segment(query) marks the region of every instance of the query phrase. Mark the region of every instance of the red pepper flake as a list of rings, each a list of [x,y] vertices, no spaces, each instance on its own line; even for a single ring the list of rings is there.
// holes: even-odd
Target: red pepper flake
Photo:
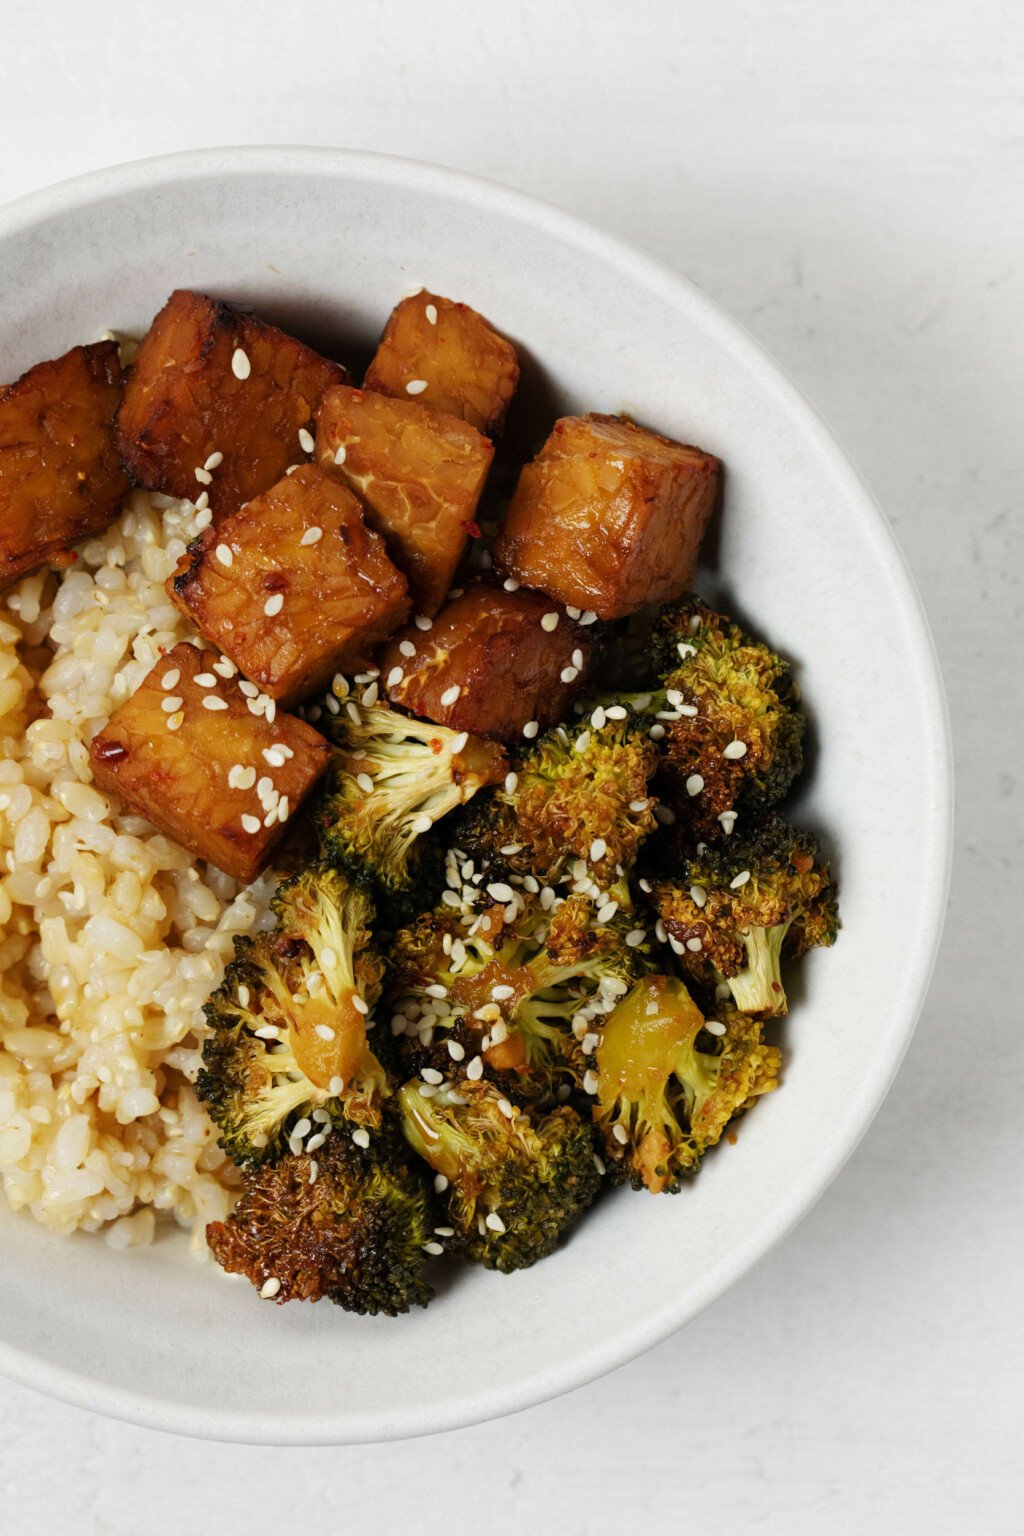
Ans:
[[[481,530],[478,524],[474,521],[463,521],[461,525],[468,533],[470,537],[475,538],[481,537]]]

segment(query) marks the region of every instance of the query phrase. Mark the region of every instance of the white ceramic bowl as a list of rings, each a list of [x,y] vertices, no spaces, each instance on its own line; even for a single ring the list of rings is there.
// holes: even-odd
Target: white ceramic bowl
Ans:
[[[722,456],[728,468],[726,508],[705,590],[728,593],[784,651],[796,658],[818,750],[799,812],[823,833],[841,874],[843,931],[835,949],[808,957],[786,1028],[786,1085],[745,1120],[737,1144],[709,1158],[697,1182],[672,1200],[618,1192],[549,1261],[510,1278],[468,1269],[426,1310],[396,1321],[353,1318],[330,1306],[263,1307],[250,1289],[188,1259],[184,1238],[171,1234],[149,1250],[115,1253],[96,1238],[56,1239],[25,1218],[0,1210],[0,1368],[16,1380],[91,1409],[183,1433],[274,1443],[340,1443],[436,1431],[514,1410],[581,1384],[655,1344],[713,1300],[787,1232],[827,1186],[872,1119],[903,1055],[925,992],[942,924],[950,848],[951,780],[944,698],[920,601],[889,528],[836,444],[792,386],[739,328],[682,278],[587,225],[513,191],[422,164],[326,149],[247,149],[186,154],[106,170],[33,195],[0,211],[0,378],[112,327],[142,329],[176,285],[255,302],[264,315],[333,345],[341,359],[369,346],[401,292],[421,284],[470,301],[525,348],[524,390],[532,391],[539,423],[564,407],[620,411]]]

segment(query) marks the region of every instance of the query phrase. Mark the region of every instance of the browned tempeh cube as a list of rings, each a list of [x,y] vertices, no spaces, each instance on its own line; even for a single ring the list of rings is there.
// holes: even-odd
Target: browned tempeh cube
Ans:
[[[116,792],[161,830],[195,854],[244,882],[254,879],[265,863],[286,822],[326,768],[330,757],[329,744],[308,724],[282,712],[252,684],[222,675],[231,667],[216,653],[182,642],[162,658],[91,743],[90,755],[95,780],[104,790]]]
[[[499,432],[518,381],[519,369],[515,348],[472,307],[425,291],[402,300],[392,311],[364,381],[365,388],[399,398],[415,397],[436,410],[460,417],[491,436]]]
[[[428,632],[412,626],[387,647],[379,666],[390,701],[453,729],[510,741],[533,735],[562,719],[586,676],[593,647],[587,629],[568,618],[561,606],[540,593],[479,585],[454,598],[439,614]],[[416,648],[412,656],[406,654],[409,644]]]
[[[278,481],[290,465],[307,460],[308,450],[303,447],[324,389],[347,378],[344,368],[251,314],[200,294],[178,289],[155,318],[140,347],[118,418],[118,443],[125,463],[140,486],[195,501],[205,492],[216,517],[231,512]]]
[[[271,697],[289,706],[325,684],[338,669],[360,670],[377,646],[406,619],[410,608],[406,579],[388,557],[382,539],[365,525],[361,504],[345,485],[313,463],[302,467],[194,541],[166,586],[171,598],[200,631]]]
[[[114,341],[73,348],[61,358],[36,365],[12,385],[0,389],[0,587],[44,563],[67,564],[66,553],[73,544],[104,529],[112,520],[129,485],[115,449],[113,422],[122,390],[122,374]]]
[[[537,458],[524,468],[494,549],[496,568],[581,610],[593,610],[602,620],[622,617],[649,603],[663,603],[681,596],[691,586],[698,550],[717,495],[721,465],[716,457],[614,417],[592,415],[559,419]]]
[[[494,451],[490,442],[465,422],[414,403],[340,385],[327,393],[320,405],[316,445],[318,461],[329,466],[359,493],[366,506],[368,522],[384,537],[393,560],[406,573],[418,612],[432,616],[444,601],[471,530],[475,531],[475,512]]]

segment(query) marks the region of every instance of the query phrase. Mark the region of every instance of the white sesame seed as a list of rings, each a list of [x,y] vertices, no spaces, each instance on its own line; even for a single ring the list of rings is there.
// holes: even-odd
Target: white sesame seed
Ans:
[[[597,1073],[592,1070],[588,1070],[585,1074],[583,1080],[583,1087],[585,1092],[591,1095],[596,1095],[599,1084],[599,1078]]]
[[[312,453],[314,449],[314,440],[307,428],[300,428],[298,434],[298,439],[300,447],[305,453]]]
[[[205,673],[196,674],[193,681],[199,686],[206,688],[215,687],[217,683],[217,678],[211,673]]]
[[[602,905],[598,911],[597,915],[598,921],[605,923],[611,921],[618,910],[619,904],[616,900],[610,900]]]
[[[618,705],[607,706],[606,713],[608,719],[615,720],[623,720],[627,718],[628,712],[624,706]]]
[[[422,1069],[421,1076],[425,1082],[436,1086],[441,1084],[444,1080],[443,1074],[436,1069],[427,1067]]]
[[[737,874],[730,882],[730,888],[735,890],[741,888],[751,879],[750,870],[744,870]]]
[[[518,580],[513,577],[507,577],[503,583],[503,589],[512,594],[519,589],[521,584]]]
[[[456,1040],[448,1039],[447,1044],[448,1054],[453,1061],[460,1062],[464,1059],[465,1053],[464,1047]]]
[[[506,1227],[500,1216],[495,1212],[488,1213],[485,1219],[485,1224],[487,1228],[496,1233],[501,1234],[506,1232]]]
[[[229,546],[223,543],[219,543],[216,548],[215,553],[218,562],[226,567],[230,567],[233,562],[233,553]]]
[[[410,829],[414,834],[419,835],[429,832],[433,824],[432,818],[427,813],[421,813],[412,819],[410,823]]]
[[[167,728],[171,731],[175,731],[180,727],[184,720],[184,712],[179,710],[169,716],[167,722]]]
[[[458,733],[453,737],[450,745],[450,749],[453,755],[457,755],[464,750],[468,742],[469,737],[467,732],[463,731]]]
[[[399,666],[395,666],[389,672],[384,683],[389,689],[396,686],[404,679],[404,670]]]
[[[235,349],[232,356],[231,365],[234,376],[240,380],[245,380],[250,376],[251,370],[250,360],[244,350],[240,347]]]
[[[431,1240],[422,1244],[423,1251],[432,1256],[440,1256],[445,1252],[442,1244],[436,1241]]]
[[[247,680],[243,679],[238,682],[239,689],[245,697],[252,699],[256,698],[259,694],[259,690],[257,686]]]
[[[578,754],[586,751],[590,744],[591,738],[591,731],[585,730],[576,740],[574,744],[574,749]]]
[[[623,1145],[628,1144],[629,1137],[626,1128],[620,1123],[616,1123],[613,1128],[612,1134],[615,1140]]]
[[[356,782],[358,786],[364,793],[369,794],[373,792],[374,788],[374,782],[370,775],[364,772],[362,772],[356,775]]]
[[[361,702],[365,708],[370,708],[377,703],[379,696],[379,686],[377,682],[373,680],[365,689],[361,697]]]
[[[468,1064],[466,1068],[466,1076],[469,1080],[474,1081],[478,1080],[482,1077],[483,1071],[483,1063],[481,1057],[477,1054]]]
[[[486,889],[488,894],[496,901],[504,903],[512,900],[514,894],[512,888],[507,884],[503,882],[497,882],[487,885]]]
[[[205,709],[212,711],[223,711],[229,708],[228,702],[220,697],[211,695],[203,698],[202,704]]]
[[[542,628],[547,632],[553,632],[557,627],[559,620],[559,615],[557,611],[551,611],[543,615],[540,622]]]
[[[692,645],[685,642],[678,642],[676,648],[679,656],[683,659],[690,655],[696,655],[696,648]]]
[[[244,831],[250,834],[255,834],[261,830],[261,820],[256,816],[245,812],[241,817],[241,824]]]
[[[560,674],[561,681],[568,684],[576,680],[578,676],[578,669],[574,667],[565,667]]]
[[[365,1017],[369,1014],[369,1007],[365,1000],[357,994],[352,994],[351,999],[352,1004],[356,1011]]]
[[[703,949],[702,941],[699,936],[694,936],[686,941],[686,949],[695,953],[699,952]]]
[[[554,905],[556,898],[555,890],[550,887],[545,886],[540,890],[539,900],[542,910],[549,911]]]
[[[281,1281],[275,1277],[270,1277],[262,1286],[259,1293],[261,1299],[272,1299],[281,1291]]]
[[[314,1184],[318,1175],[319,1167],[318,1163],[315,1158],[311,1158],[309,1162],[309,1184]]]
[[[213,516],[212,511],[207,508],[197,511],[194,521],[196,529],[202,531],[209,527],[212,522]]]
[[[452,685],[441,694],[440,699],[440,704],[444,707],[450,707],[456,703],[461,693],[461,689],[460,685]]]
[[[596,863],[603,859],[607,851],[607,846],[606,841],[602,838],[596,838],[591,842],[589,853],[591,862]]]
[[[698,908],[703,908],[707,900],[707,893],[704,887],[697,884],[690,886],[689,895]]]
[[[728,810],[719,814],[718,819],[721,824],[726,835],[731,835],[737,819],[737,813],[733,810]]]
[[[632,930],[627,934],[625,942],[630,947],[637,947],[645,941],[646,937],[646,930],[641,928]]]
[[[408,382],[405,387],[408,394],[414,396],[422,394],[428,387],[428,381],[420,379],[413,379]]]
[[[598,1034],[592,1031],[585,1034],[581,1043],[581,1048],[584,1054],[592,1054],[598,1044],[599,1038]]]
[[[536,720],[530,720],[523,726],[522,735],[528,739],[532,739],[536,737],[540,726]]]
[[[314,525],[306,529],[302,535],[299,543],[303,546],[310,547],[319,542],[323,535],[323,528]]]
[[[434,326],[437,322],[438,314],[436,306],[432,303],[428,303],[425,307],[425,315],[428,323]]]
[[[197,512],[201,512],[207,509],[209,505],[209,498],[208,493],[204,490],[197,498],[194,505]]]
[[[583,626],[588,626],[593,624],[597,618],[596,612],[592,610],[586,610],[581,614],[578,622]]]
[[[504,787],[506,793],[511,794],[515,791],[518,783],[518,776],[514,771],[508,773],[505,778]]]
[[[339,1076],[334,1076],[329,1080],[328,1090],[332,1096],[340,1095],[344,1090],[344,1080]]]
[[[422,615],[417,615],[414,619],[415,626],[421,631],[425,632],[430,630],[433,626],[433,622],[429,617]]]
[[[399,651],[405,658],[410,658],[416,656],[416,648],[413,642],[408,640],[404,640],[399,643]]]
[[[352,1132],[352,1140],[354,1144],[364,1149],[369,1148],[370,1142],[370,1137],[368,1131],[363,1128],[359,1128]]]
[[[656,723],[650,727],[649,734],[650,738],[655,741],[659,741],[663,739],[666,733],[663,724]]]
[[[200,484],[207,485],[212,484],[212,476],[207,470],[200,466],[197,466],[194,471],[195,478]]]
[[[441,983],[431,983],[425,989],[427,995],[435,998],[442,999],[446,998],[448,994],[447,988]]]
[[[278,1040],[280,1037],[280,1031],[278,1027],[274,1025],[264,1025],[256,1029],[254,1033],[257,1038]]]
[[[334,461],[336,465],[343,465],[347,456],[345,444],[339,444],[334,453]]]
[[[578,670],[582,669],[584,662],[583,653],[579,648],[575,648],[571,656],[572,663]]]
[[[685,785],[688,796],[694,797],[699,794],[704,788],[704,779],[699,773],[694,773],[687,777]]]
[[[720,1037],[726,1033],[726,1026],[719,1021],[715,1020],[705,1020],[704,1027],[706,1031],[714,1036]]]
[[[324,1024],[319,1024],[315,1026],[315,1032],[318,1037],[326,1041],[333,1041],[335,1038],[335,1031],[331,1026]]]
[[[161,680],[161,686],[166,689],[170,689],[176,686],[180,678],[180,669],[174,668],[164,674]]]
[[[264,605],[264,614],[268,617],[273,617],[280,613],[284,605],[284,598],[282,593],[275,593],[268,598]]]
[[[181,696],[171,695],[166,697],[162,700],[161,707],[164,712],[169,714],[174,712],[181,708],[184,702]]]
[[[646,894],[651,894],[652,890],[652,886],[649,880],[644,877],[641,877],[638,882],[640,889]]]
[[[449,1183],[448,1178],[442,1174],[436,1174],[434,1181],[434,1187],[435,1193],[440,1194],[447,1190]]]
[[[739,760],[747,753],[747,745],[742,741],[737,739],[730,742],[723,750],[723,755],[726,759],[733,760]]]
[[[224,459],[223,453],[219,451],[213,451],[205,461],[204,468],[208,471],[212,471],[220,467]]]

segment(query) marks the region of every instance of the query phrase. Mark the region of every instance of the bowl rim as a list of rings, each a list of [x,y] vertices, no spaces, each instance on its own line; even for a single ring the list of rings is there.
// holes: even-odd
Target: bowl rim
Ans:
[[[920,871],[917,927],[901,1013],[827,1155],[790,1186],[777,1207],[775,1223],[743,1241],[678,1302],[625,1324],[618,1332],[565,1363],[513,1385],[491,1384],[425,1415],[423,1408],[341,1412],[317,1419],[223,1412],[210,1405],[180,1405],[141,1389],[131,1391],[102,1384],[73,1368],[53,1365],[0,1338],[0,1372],[14,1382],[70,1404],[146,1428],[223,1441],[277,1445],[365,1443],[447,1431],[519,1411],[587,1384],[655,1347],[719,1297],[791,1232],[826,1190],[858,1145],[886,1096],[905,1053],[924,1004],[941,941],[951,868],[954,802],[952,740],[943,680],[926,612],[905,555],[877,501],[821,416],[761,344],[686,277],[629,243],[544,200],[471,173],[405,157],[323,146],[249,145],[187,150],[108,166],[35,190],[0,206],[0,240],[26,230],[45,218],[71,213],[104,196],[146,191],[181,180],[231,175],[320,175],[334,171],[351,178],[440,193],[545,231],[622,270],[673,308],[696,312],[724,350],[763,382],[801,424],[857,511],[865,533],[884,549],[916,664],[919,701],[933,728],[928,778],[921,783],[928,831]]]

